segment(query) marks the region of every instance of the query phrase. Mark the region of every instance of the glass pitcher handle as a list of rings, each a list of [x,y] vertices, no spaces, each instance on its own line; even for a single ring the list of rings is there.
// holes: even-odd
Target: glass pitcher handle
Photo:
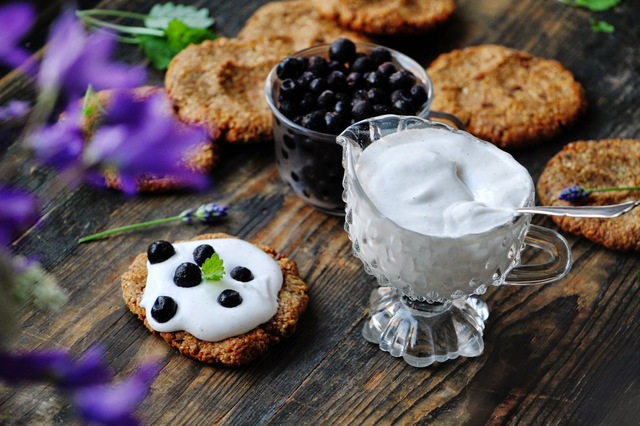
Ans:
[[[466,127],[459,118],[454,115],[445,112],[429,110],[424,118],[426,118],[433,121],[442,122],[460,130],[466,131]]]
[[[525,238],[525,244],[543,251],[549,256],[546,262],[535,264],[521,264],[511,270],[508,274],[503,284],[506,285],[528,285],[547,284],[563,278],[570,271],[572,264],[572,256],[570,247],[566,239],[556,232],[550,229],[534,225],[530,225],[528,232]]]

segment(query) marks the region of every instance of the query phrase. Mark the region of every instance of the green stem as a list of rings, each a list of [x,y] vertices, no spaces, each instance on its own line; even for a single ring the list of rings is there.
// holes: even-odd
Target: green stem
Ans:
[[[619,191],[632,190],[630,191],[636,190],[640,190],[640,186],[629,186],[627,187],[607,187],[603,188],[587,189],[587,191],[592,193],[595,192]]]
[[[128,26],[110,23],[92,17],[88,15],[83,15],[79,17],[86,23],[100,27],[109,28],[126,34],[143,35],[149,35],[161,37],[165,34],[163,30],[142,27]]]
[[[166,218],[153,220],[125,226],[105,231],[80,238],[78,242],[81,244],[87,242],[95,240],[111,235],[122,232],[153,226],[172,222],[182,220],[182,216],[178,215],[173,217]]]
[[[147,18],[149,15],[132,12],[122,11],[117,10],[99,9],[90,9],[88,10],[84,10],[76,11],[76,15],[81,18],[87,16],[112,16],[128,18],[143,20]]]

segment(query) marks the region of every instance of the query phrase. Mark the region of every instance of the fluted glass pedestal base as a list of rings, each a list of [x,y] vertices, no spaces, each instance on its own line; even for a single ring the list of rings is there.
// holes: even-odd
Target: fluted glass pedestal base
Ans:
[[[363,329],[363,335],[366,340],[378,344],[380,348],[395,357],[401,357],[409,364],[415,367],[425,367],[437,362],[441,362],[461,356],[472,357],[480,355],[484,348],[483,337],[484,323],[489,313],[485,302],[474,296],[440,303],[431,303],[411,300],[402,295],[400,291],[392,287],[380,287],[372,291],[370,299],[370,317]]]

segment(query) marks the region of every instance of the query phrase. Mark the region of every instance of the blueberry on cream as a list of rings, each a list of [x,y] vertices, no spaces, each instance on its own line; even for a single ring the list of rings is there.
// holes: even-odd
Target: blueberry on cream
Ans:
[[[245,333],[266,322],[274,316],[278,309],[278,295],[283,283],[283,275],[279,265],[272,257],[254,245],[242,240],[233,238],[221,238],[170,244],[175,253],[161,261],[152,262],[150,257],[147,263],[148,275],[140,306],[146,310],[148,323],[155,331],[164,332],[187,331],[200,340],[215,342]],[[222,260],[226,272],[214,279],[207,278],[205,262],[213,256]],[[148,253],[152,251],[150,245]]]

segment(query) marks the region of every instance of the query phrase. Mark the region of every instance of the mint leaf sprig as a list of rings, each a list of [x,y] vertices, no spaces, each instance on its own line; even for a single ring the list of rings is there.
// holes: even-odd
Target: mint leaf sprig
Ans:
[[[224,264],[222,260],[216,252],[212,256],[205,260],[202,266],[203,275],[206,280],[211,281],[220,281],[225,273]]]
[[[138,223],[108,230],[80,238],[78,241],[80,244],[92,241],[123,232],[179,221],[190,223],[197,221],[202,223],[211,224],[216,222],[227,215],[228,206],[221,206],[215,203],[207,203],[201,205],[196,209],[188,209],[175,216]]]
[[[141,48],[153,66],[160,70],[166,69],[174,56],[190,44],[198,44],[206,40],[211,40],[217,38],[216,34],[207,29],[215,23],[214,19],[210,17],[207,8],[197,9],[193,6],[175,5],[171,2],[163,5],[155,5],[147,15],[138,13],[103,9],[93,9],[77,11],[76,14],[86,25],[113,30],[120,42],[136,44]],[[105,17],[112,18],[126,18],[143,21],[143,26],[134,26],[117,24],[101,19]]]
[[[590,188],[584,188],[578,185],[574,185],[563,189],[560,193],[558,199],[565,201],[572,202],[578,202],[582,201],[587,198],[590,194],[598,192],[625,191],[633,191],[640,190],[640,186],[614,187]]]

